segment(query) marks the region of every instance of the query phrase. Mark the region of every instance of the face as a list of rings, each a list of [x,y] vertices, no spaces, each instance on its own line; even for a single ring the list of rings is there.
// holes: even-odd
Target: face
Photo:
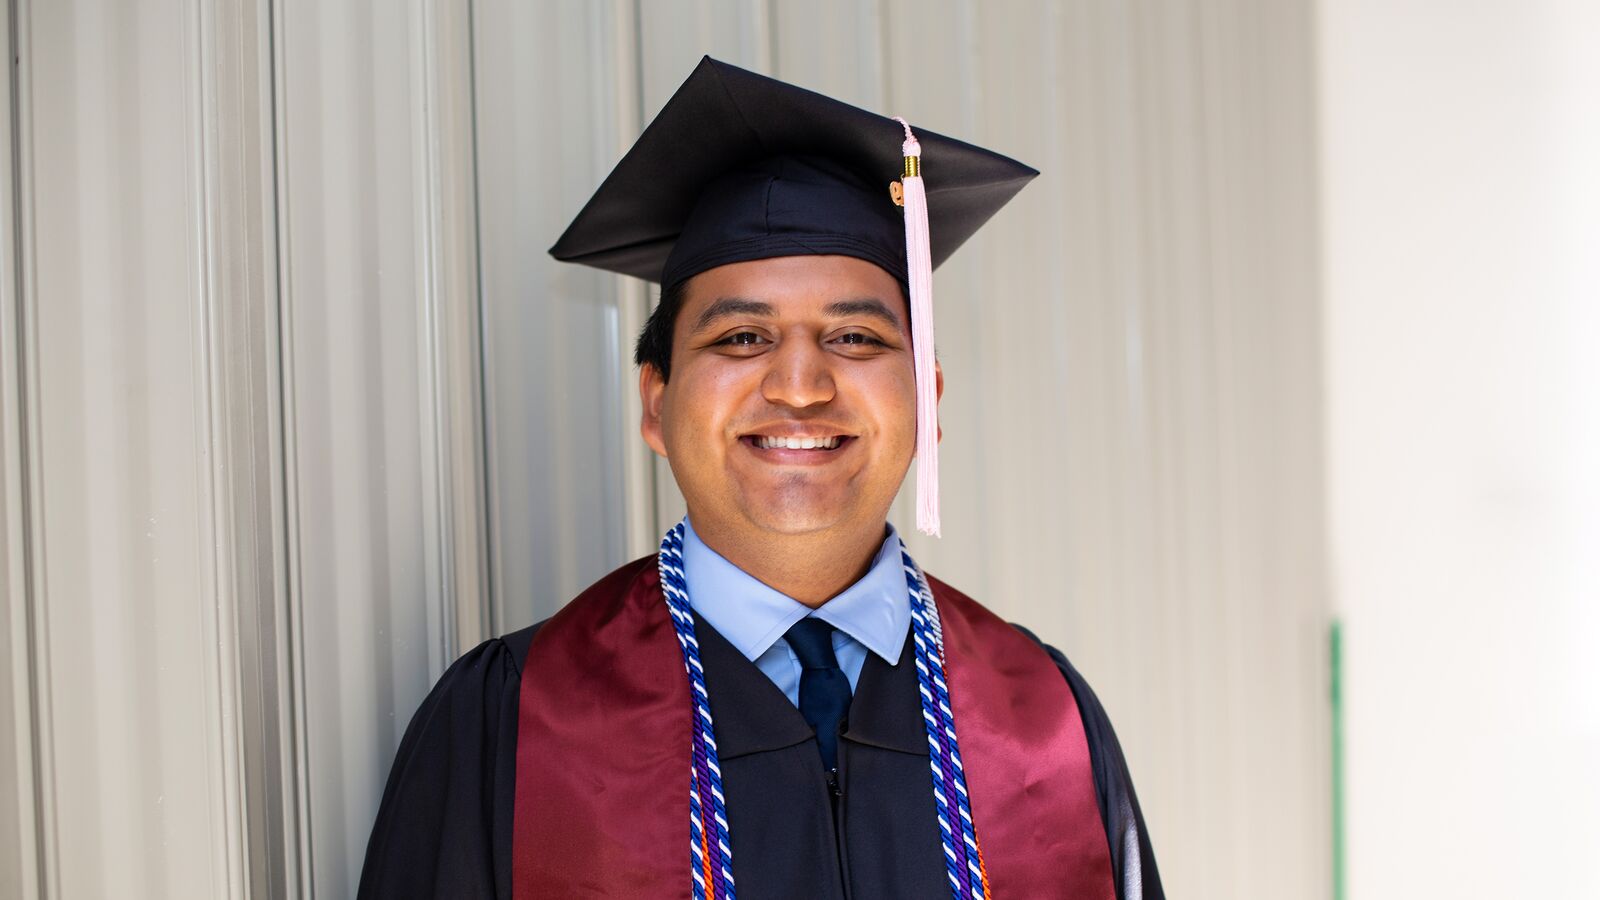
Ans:
[[[642,434],[654,451],[666,457],[698,529],[751,538],[880,529],[912,459],[915,441],[915,383],[907,312],[898,282],[881,268],[850,256],[803,256],[736,263],[708,270],[691,279],[677,320],[668,382],[648,365],[641,371]]]

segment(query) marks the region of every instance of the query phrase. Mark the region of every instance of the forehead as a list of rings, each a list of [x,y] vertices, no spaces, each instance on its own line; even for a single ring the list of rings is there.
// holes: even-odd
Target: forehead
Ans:
[[[824,308],[846,299],[878,299],[901,319],[906,306],[899,281],[877,265],[850,256],[820,255],[779,257],[728,264],[701,272],[687,282],[682,311],[692,317],[719,300],[734,298],[756,301],[770,305],[775,313],[806,310],[813,306]]]

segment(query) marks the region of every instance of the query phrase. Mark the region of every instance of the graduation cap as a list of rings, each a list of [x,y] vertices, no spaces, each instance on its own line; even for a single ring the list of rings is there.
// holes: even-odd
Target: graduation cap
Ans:
[[[835,99],[706,57],[647,127],[549,252],[556,258],[675,286],[703,271],[734,262],[797,255],[848,255],[876,264],[908,286],[917,392],[918,528],[938,534],[937,434],[930,274],[1038,173],[1005,156],[843,103]]]

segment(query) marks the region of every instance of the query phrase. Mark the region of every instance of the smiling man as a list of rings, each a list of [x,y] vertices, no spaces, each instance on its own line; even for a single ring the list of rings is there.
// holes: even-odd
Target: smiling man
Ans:
[[[1156,900],[1163,893],[1126,763],[1101,704],[1063,656],[920,570],[885,517],[914,459],[919,465],[919,526],[937,532],[935,406],[944,378],[932,356],[929,273],[1037,173],[1014,161],[710,59],[696,69],[551,250],[557,257],[661,282],[662,298],[638,342],[643,439],[670,464],[689,514],[664,537],[660,553],[615,570],[545,622],[479,646],[449,669],[412,721],[394,764],[362,872],[362,897],[921,898],[1033,897]]]
[[[860,578],[884,541],[885,515],[903,480],[913,452],[915,384],[908,324],[898,281],[877,265],[844,255],[778,257],[721,265],[685,282],[669,358],[640,359],[645,441],[668,461],[689,507],[688,521],[698,539],[741,570],[803,605],[820,606]]]

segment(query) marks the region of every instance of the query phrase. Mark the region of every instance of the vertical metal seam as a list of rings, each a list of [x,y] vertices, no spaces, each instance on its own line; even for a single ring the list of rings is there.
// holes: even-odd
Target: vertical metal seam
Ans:
[[[281,535],[286,554],[284,598],[287,606],[290,697],[288,708],[291,754],[288,764],[293,794],[288,810],[292,815],[292,824],[286,821],[294,847],[295,886],[301,898],[314,898],[314,862],[309,792],[310,753],[307,735],[303,587],[297,446],[292,283],[292,257],[288,235],[288,193],[285,43],[283,10],[277,0],[267,0],[271,107],[271,149],[274,193],[272,213],[277,283],[278,377],[281,422],[279,451],[283,467],[281,488],[284,513]]]
[[[213,882],[227,897],[246,898],[246,808],[238,610],[240,597],[236,582],[239,535],[234,518],[233,487],[224,480],[233,477],[233,446],[227,423],[229,401],[227,375],[219,361],[219,332],[226,328],[220,256],[228,251],[220,245],[222,179],[220,139],[224,115],[236,115],[237,106],[220,102],[216,72],[216,9],[203,0],[192,0],[187,30],[189,76],[192,80],[184,94],[189,122],[191,239],[197,325],[194,329],[199,457],[204,466],[199,479],[201,537],[209,546],[201,548],[201,577],[210,593],[201,606],[208,646],[204,652],[211,684],[206,694],[210,749],[208,768],[213,793],[207,802],[215,822],[213,837]]]
[[[632,58],[635,82],[628,86],[634,95],[630,104],[634,113],[634,135],[644,130],[648,115],[645,111],[645,45],[643,0],[633,0],[632,15],[627,22],[627,51]],[[668,526],[661,519],[661,467],[650,448],[644,447],[642,440],[632,439],[629,431],[622,431],[621,437],[631,456],[642,456],[644,463],[634,467],[643,474],[642,484],[638,485],[638,490],[643,496],[643,503],[637,504],[650,515],[650,533],[662,533]],[[643,294],[643,314],[650,315],[650,287],[639,292]],[[633,354],[622,353],[621,365],[626,371]],[[624,352],[636,335],[626,335],[622,341]],[[650,552],[650,545],[647,540],[643,548],[630,548],[630,552]],[[624,517],[635,507],[633,501],[628,501]],[[629,389],[629,380],[621,380],[622,391]],[[620,290],[618,296],[628,296]]]
[[[428,381],[425,396],[425,420],[431,423],[436,535],[439,640],[445,665],[466,649],[462,625],[463,603],[471,619],[470,643],[479,641],[492,626],[483,599],[482,584],[487,578],[486,554],[479,551],[486,536],[486,493],[478,466],[484,457],[480,290],[477,274],[481,243],[477,231],[474,113],[470,11],[421,0],[414,47],[421,82],[422,114],[416,130],[423,183],[422,247],[422,337]],[[462,107],[455,77],[465,66],[465,109],[469,123],[464,146],[446,145]],[[470,245],[471,263],[455,257],[462,241]],[[459,53],[457,28],[465,29],[466,55]],[[471,470],[470,481],[456,478],[463,466]],[[456,290],[462,277],[471,281],[466,290]],[[469,399],[464,405],[455,402],[463,390]],[[471,205],[464,215],[458,215],[462,202]],[[441,15],[451,16],[448,25],[441,25]],[[455,304],[469,304],[464,313]]]
[[[205,167],[217,184],[204,209],[215,216],[206,231],[212,250],[211,307],[216,314],[210,330],[222,358],[212,357],[212,426],[226,455],[212,466],[227,479],[219,482],[217,505],[231,568],[218,576],[232,594],[232,625],[222,636],[232,638],[235,657],[231,689],[238,704],[234,730],[239,746],[239,858],[235,877],[242,895],[295,896],[291,880],[298,865],[291,637],[286,536],[283,500],[282,335],[278,328],[276,183],[273,111],[272,10],[269,0],[233,0],[203,5],[219,17],[203,29],[202,71],[218,79],[201,109],[215,146]],[[237,350],[248,363],[242,381],[225,359]]]
[[[60,880],[53,756],[54,738],[49,671],[49,624],[45,567],[42,451],[36,424],[40,419],[36,286],[33,253],[33,197],[31,173],[31,106],[27,86],[28,72],[22,63],[27,43],[23,37],[29,22],[27,0],[14,0],[7,5],[9,36],[7,56],[10,117],[11,167],[13,218],[12,250],[16,264],[13,277],[17,407],[18,465],[20,494],[22,609],[26,714],[30,733],[24,745],[29,754],[27,795],[32,807],[33,897],[46,898],[60,895]]]
[[[886,7],[886,0],[874,0],[873,5],[874,14],[877,22],[876,33],[879,58],[877,69],[878,73],[878,95],[882,108],[898,115],[898,101],[893,90],[895,80],[893,76],[894,65],[890,35],[891,22],[889,20],[890,14]]]
[[[419,0],[412,7],[412,24],[416,31],[411,41],[414,86],[420,80],[421,115],[411,128],[420,167],[420,216],[418,261],[420,268],[419,340],[422,359],[422,420],[431,433],[427,435],[433,514],[431,522],[424,521],[424,528],[432,531],[432,551],[437,567],[432,578],[430,601],[440,629],[432,642],[438,655],[438,673],[454,658],[455,635],[453,546],[455,527],[449,476],[450,461],[448,423],[443,394],[448,378],[444,370],[445,330],[441,313],[440,284],[443,209],[438,128],[439,107],[436,33],[431,15],[436,9],[430,0]]]
[[[774,77],[781,77],[779,50],[780,46],[778,21],[779,17],[778,0],[766,0],[764,14],[766,54],[767,54],[768,74]]]
[[[482,233],[482,208],[477,170],[480,163],[477,135],[477,12],[475,2],[471,10],[471,48],[473,87],[473,192],[476,271],[475,275],[479,348],[479,396],[482,470],[480,480],[483,492],[482,515],[485,526],[482,538],[484,549],[484,582],[482,603],[486,604],[485,626],[491,634],[498,634],[506,622],[501,603],[506,593],[503,582],[502,559],[509,555],[502,552],[500,544],[502,536],[498,528],[502,498],[496,489],[501,480],[496,449],[496,433],[491,414],[498,394],[491,374],[493,367],[491,362],[492,344],[488,338],[493,331],[485,278]]]
[[[474,371],[478,386],[473,395],[475,407],[472,414],[478,452],[474,489],[482,499],[476,506],[481,546],[482,576],[479,580],[480,594],[476,602],[484,636],[499,635],[503,629],[497,601],[497,585],[492,575],[496,561],[494,533],[495,521],[490,512],[490,444],[488,432],[486,341],[486,305],[484,293],[478,106],[477,61],[477,0],[468,0],[466,5],[468,101],[468,135],[471,176],[470,193],[472,210],[473,320],[477,350]]]

